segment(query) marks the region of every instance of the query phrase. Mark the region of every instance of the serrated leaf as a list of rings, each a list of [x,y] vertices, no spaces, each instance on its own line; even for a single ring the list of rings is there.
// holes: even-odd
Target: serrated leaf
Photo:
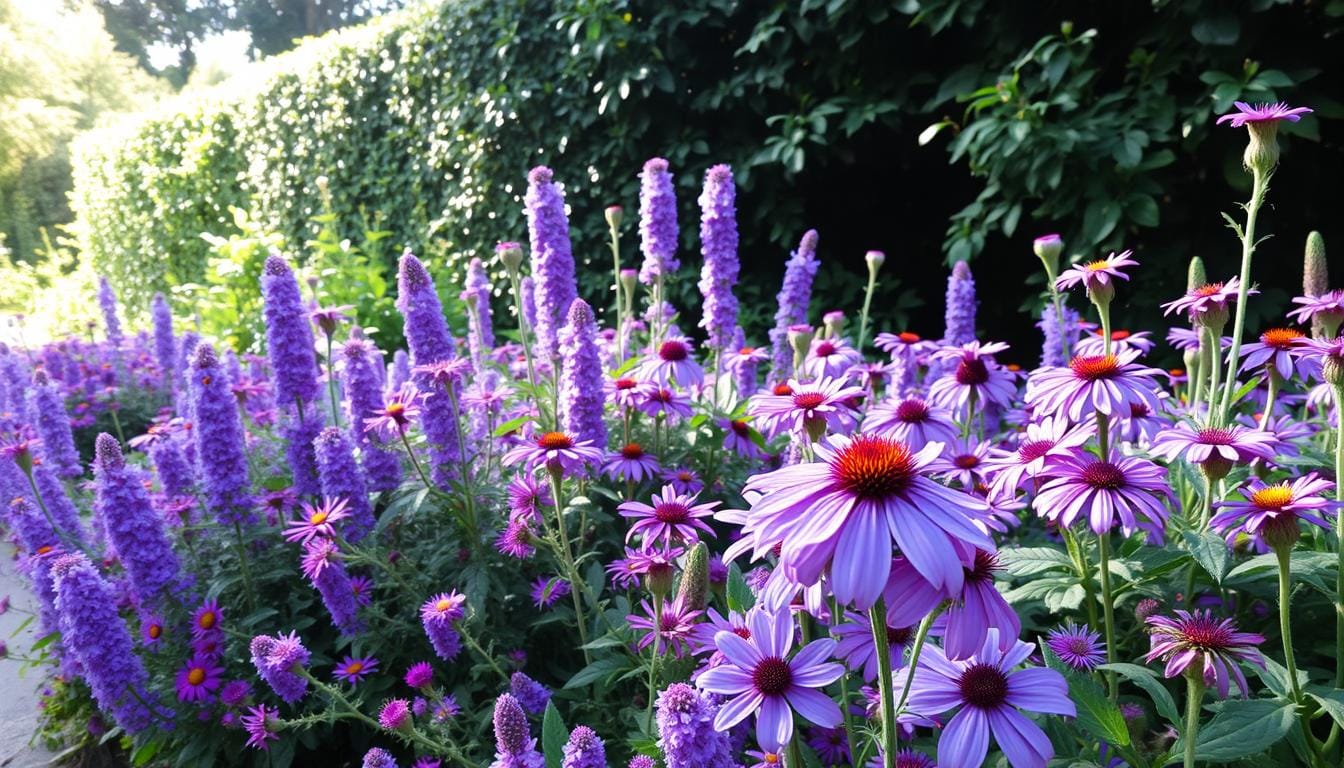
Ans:
[[[1223,539],[1215,534],[1204,532],[1184,531],[1183,537],[1194,558],[1216,583],[1221,585],[1223,579],[1227,576],[1228,566],[1228,551],[1226,543]]]
[[[1052,547],[1023,547],[1014,549],[1005,549],[999,552],[999,563],[1007,575],[1017,577],[1033,576],[1055,570],[1070,570],[1074,564],[1064,552]]]
[[[563,749],[568,739],[567,729],[553,701],[548,701],[542,724],[542,742],[546,768],[562,768]]]
[[[1326,712],[1339,726],[1344,726],[1344,690],[1336,688],[1329,688],[1323,685],[1310,685],[1306,687],[1305,692],[1321,705],[1322,710]]]
[[[1242,760],[1265,751],[1282,739],[1293,727],[1295,721],[1294,704],[1268,699],[1230,699],[1223,702],[1220,710],[1211,721],[1201,727],[1197,735],[1196,757],[1201,760],[1223,763]],[[1183,754],[1183,744],[1179,741],[1172,748],[1171,755]]]
[[[1116,672],[1148,693],[1158,713],[1170,723],[1181,724],[1181,717],[1174,699],[1171,694],[1153,671],[1141,666],[1128,663],[1101,664],[1100,669]]]
[[[1256,673],[1276,695],[1286,698],[1290,697],[1292,691],[1288,670],[1284,666],[1279,664],[1270,656],[1263,657],[1264,667],[1255,669]],[[1309,682],[1309,677],[1305,672],[1298,670],[1297,674],[1299,686],[1304,686]]]
[[[1070,698],[1077,707],[1077,722],[1082,728],[1098,738],[1116,746],[1123,747],[1130,745],[1130,735],[1123,716],[1117,705],[1109,700],[1105,691],[1092,678],[1075,675],[1067,678]]]

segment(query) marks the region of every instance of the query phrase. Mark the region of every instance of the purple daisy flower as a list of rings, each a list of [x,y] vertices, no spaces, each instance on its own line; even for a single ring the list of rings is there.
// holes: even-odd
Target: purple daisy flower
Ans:
[[[938,741],[939,761],[946,766],[980,766],[985,760],[991,735],[1014,768],[1044,767],[1054,753],[1049,739],[1038,724],[1024,716],[1018,709],[1074,717],[1077,709],[1069,698],[1067,683],[1061,674],[1048,668],[1032,667],[1014,670],[1030,656],[1034,646],[1015,640],[1006,651],[1001,651],[998,630],[991,629],[979,653],[965,661],[951,661],[935,646],[925,648],[918,668],[898,671],[896,686],[910,685],[909,710],[931,718],[960,705],[960,711],[949,720]]]
[[[1118,516],[1122,532],[1129,537],[1138,529],[1148,531],[1150,541],[1160,541],[1169,512],[1166,501],[1176,504],[1167,480],[1167,470],[1148,460],[1112,453],[1107,461],[1087,454],[1056,457],[1050,461],[1047,472],[1052,477],[1041,488],[1032,503],[1039,514],[1062,527],[1071,527],[1080,515],[1087,515],[1091,529],[1099,535],[1110,533]]]
[[[268,742],[279,740],[278,730],[280,725],[277,709],[270,708],[265,705],[259,705],[250,708],[247,714],[240,718],[244,729],[248,735],[247,746],[262,750],[268,750]]]
[[[1234,128],[1242,127],[1248,124],[1284,120],[1295,122],[1301,120],[1301,115],[1313,112],[1311,108],[1301,107],[1291,108],[1285,103],[1266,103],[1253,105],[1245,102],[1235,101],[1236,112],[1220,116],[1215,124],[1229,123]]]
[[[872,435],[859,435],[852,439],[838,435],[815,445],[818,462],[794,465],[750,478],[744,490],[754,496],[743,537],[729,551],[753,547],[759,556],[781,544],[779,567],[787,578],[799,584],[814,585],[829,566],[833,592],[842,603],[863,609],[872,605],[885,587],[891,568],[891,541],[932,585],[959,593],[963,582],[963,570],[952,542],[957,541],[992,552],[994,544],[975,523],[985,514],[983,503],[968,495],[943,487],[924,476],[923,470],[941,451],[941,444],[931,443],[917,453],[900,441]]]
[[[1155,342],[1150,338],[1151,333],[1146,331],[1135,332],[1119,329],[1111,331],[1111,348],[1113,352],[1120,353],[1135,350],[1142,354],[1148,354],[1155,346]],[[1100,328],[1096,328],[1079,340],[1074,350],[1075,354],[1081,356],[1105,355],[1105,342]]]
[[[952,443],[960,436],[960,430],[954,421],[950,410],[932,405],[924,399],[914,395],[901,399],[890,399],[877,404],[867,411],[861,427],[863,432],[875,434],[916,446],[922,446],[930,442]]]
[[[997,407],[1007,409],[1016,394],[1015,376],[996,362],[992,356],[1009,348],[1005,343],[982,344],[973,341],[957,347],[945,347],[932,354],[932,360],[955,364],[951,371],[935,380],[929,390],[929,402],[949,410],[958,418],[965,418],[973,397],[977,408]]]
[[[845,377],[850,369],[862,362],[862,355],[843,338],[813,339],[800,372],[809,378],[818,379],[825,377]]]
[[[1210,521],[1210,527],[1226,534],[1230,542],[1239,534],[1250,536],[1263,546],[1291,546],[1300,536],[1299,521],[1316,525],[1328,531],[1332,525],[1321,515],[1339,508],[1341,503],[1325,499],[1322,495],[1334,487],[1334,483],[1323,479],[1313,473],[1288,482],[1270,485],[1255,477],[1241,490],[1245,501],[1218,501],[1213,505],[1220,510]]]
[[[458,592],[454,591],[449,593],[441,593],[432,597],[421,606],[422,626],[437,655],[446,661],[450,661],[457,656],[461,648],[460,637],[454,625],[465,616],[465,597]]]
[[[1127,250],[1117,254],[1112,252],[1104,259],[1077,264],[1062,272],[1056,280],[1055,285],[1057,289],[1064,290],[1082,284],[1090,294],[1100,290],[1113,290],[1115,279],[1129,280],[1129,276],[1119,270],[1123,267],[1138,266],[1138,262],[1130,258],[1132,251]]]
[[[248,700],[253,694],[251,683],[245,680],[233,680],[224,684],[220,690],[220,702],[226,706],[233,707],[239,706]]]
[[[367,677],[377,671],[379,664],[378,659],[371,657],[357,658],[347,655],[344,660],[335,667],[333,674],[336,679],[353,685],[361,682]]]
[[[617,507],[621,516],[635,520],[626,535],[627,542],[637,535],[642,537],[641,548],[648,549],[661,540],[665,547],[670,547],[675,543],[694,544],[699,541],[701,531],[712,537],[716,534],[703,519],[712,515],[719,502],[715,501],[702,504],[695,504],[696,494],[680,494],[669,484],[651,498],[652,505],[637,501],[627,501]]]
[[[654,478],[660,469],[657,458],[645,452],[641,445],[635,441],[626,444],[619,450],[608,455],[608,461],[603,467],[603,472],[611,479],[637,483]]]
[[[1091,631],[1087,625],[1077,625],[1070,621],[1049,631],[1045,640],[1046,646],[1066,665],[1075,670],[1090,672],[1106,661],[1105,647],[1100,638],[1099,633]]]
[[[1001,651],[1006,651],[1016,642],[1021,629],[1018,616],[995,586],[995,575],[1001,568],[995,553],[977,549],[971,554],[962,558],[964,577],[961,593],[947,609],[943,650],[949,658],[961,660],[974,655],[992,630],[996,629]]]
[[[702,616],[703,611],[690,609],[678,598],[662,604],[660,611],[656,615],[654,608],[648,600],[641,601],[640,607],[644,614],[631,614],[626,617],[630,627],[640,633],[636,648],[641,651],[653,644],[656,637],[662,653],[671,652],[677,659],[684,655],[698,619]]]
[[[787,393],[764,394],[752,397],[747,412],[755,417],[762,433],[772,437],[784,431],[800,434],[816,435],[828,432],[848,433],[857,425],[857,418],[852,404],[866,396],[865,390],[851,385],[844,379],[824,377],[804,384],[793,378],[786,383]]]
[[[834,653],[836,642],[828,638],[814,640],[789,658],[795,637],[792,619],[787,607],[777,613],[757,612],[750,617],[751,639],[745,639],[731,632],[719,632],[714,639],[727,663],[703,672],[696,684],[705,690],[729,697],[715,718],[714,727],[720,731],[726,731],[753,713],[757,713],[756,732],[758,744],[767,749],[779,751],[793,739],[794,711],[815,725],[834,728],[843,721],[839,708],[834,701],[818,690],[844,675],[843,665],[827,661]]]
[[[382,407],[373,411],[374,416],[364,419],[364,430],[375,433],[385,440],[399,440],[419,416],[421,412],[420,403],[427,395],[420,393],[414,384],[408,382],[388,398]]]
[[[671,485],[677,493],[691,495],[700,493],[704,488],[704,484],[696,471],[687,467],[678,467],[664,470],[659,477],[666,483]]]
[[[766,454],[757,443],[755,435],[760,434],[754,432],[751,427],[750,422],[744,419],[718,419],[717,424],[724,432],[723,449],[751,460],[758,460],[766,458]]]
[[[1228,696],[1231,682],[1235,680],[1244,698],[1249,695],[1249,686],[1239,665],[1243,660],[1264,668],[1264,661],[1256,647],[1266,639],[1258,634],[1239,632],[1230,618],[1215,619],[1209,610],[1191,612],[1177,609],[1174,617],[1150,616],[1145,620],[1151,634],[1151,648],[1144,658],[1149,662],[1161,659],[1167,661],[1164,673],[1168,678],[1180,675],[1193,663],[1202,668],[1205,684],[1216,688],[1221,699]]]
[[[213,636],[222,632],[220,625],[223,620],[223,612],[216,599],[211,598],[196,608],[193,613],[191,625],[191,633],[193,638],[198,639],[209,636]]]
[[[1272,328],[1260,334],[1258,342],[1245,344],[1242,348],[1243,361],[1240,371],[1244,372],[1264,368],[1272,369],[1282,380],[1292,380],[1294,370],[1303,381],[1314,375],[1317,368],[1306,355],[1306,337],[1300,330],[1285,328]]]
[[[214,699],[214,693],[222,684],[223,667],[219,666],[212,658],[197,656],[187,662],[178,672],[175,679],[177,696],[180,701],[189,701],[203,703],[207,703]]]
[[[569,581],[558,576],[546,577],[541,575],[533,582],[530,592],[531,599],[538,609],[548,609],[552,607],[563,598],[571,593],[571,586]]]
[[[1195,324],[1210,324],[1203,321],[1207,318],[1220,317],[1225,321],[1230,304],[1238,298],[1241,285],[1238,277],[1234,277],[1227,281],[1205,284],[1188,291],[1183,297],[1161,305],[1164,309],[1164,315],[1169,315],[1175,312],[1183,312]],[[1248,289],[1247,295],[1260,293],[1254,289]]]
[[[1304,296],[1294,297],[1291,302],[1301,306],[1288,312],[1286,316],[1303,324],[1313,323],[1318,317],[1329,320],[1336,326],[1344,319],[1344,290],[1336,289],[1314,296]]]
[[[301,510],[297,519],[289,522],[283,535],[286,541],[306,544],[315,537],[326,538],[333,538],[336,532],[333,523],[349,516],[346,498],[323,497],[322,502],[315,506],[305,501],[300,504]]]
[[[965,489],[972,490],[984,484],[988,468],[987,463],[1002,456],[1005,452],[992,447],[991,442],[958,439],[945,446],[944,451],[928,467],[928,471],[934,476],[945,481],[951,481]]]
[[[540,522],[542,518],[542,506],[553,506],[553,500],[549,491],[530,474],[522,473],[515,475],[510,481],[507,488],[510,517],[525,517]]]
[[[1045,367],[1037,369],[1029,378],[1025,395],[1025,403],[1037,413],[1066,415],[1075,423],[1095,413],[1117,417],[1127,414],[1132,403],[1144,405],[1151,411],[1159,410],[1157,390],[1149,379],[1160,374],[1160,370],[1136,364],[1137,350],[1125,353],[1089,357],[1075,356],[1066,367]]]
[[[497,536],[495,544],[497,551],[510,557],[521,560],[530,558],[535,552],[535,534],[531,527],[531,519],[519,517],[509,521],[506,526]]]
[[[1016,451],[1000,456],[993,456],[986,460],[986,469],[991,475],[990,488],[993,493],[1008,494],[1037,485],[1048,461],[1054,457],[1072,455],[1081,450],[1091,438],[1095,430],[1091,423],[1086,422],[1076,427],[1072,426],[1066,417],[1062,416],[1048,416],[1037,423],[1028,424]]]
[[[666,339],[661,343],[653,356],[640,365],[635,374],[638,379],[663,385],[674,384],[679,387],[686,388],[701,384],[704,380],[704,371],[694,359],[692,342],[684,337],[677,336]]]
[[[636,406],[639,411],[651,417],[663,416],[669,421],[688,418],[693,414],[690,398],[682,392],[653,384],[644,384],[639,391],[640,399]]]
[[[1268,461],[1276,457],[1279,440],[1273,433],[1237,426],[1196,428],[1189,423],[1182,421],[1157,434],[1148,450],[1151,454],[1172,461],[1181,456],[1193,464],[1201,465],[1214,477],[1225,476],[1234,464],[1251,462],[1256,459]]]
[[[560,472],[569,475],[578,473],[585,465],[601,463],[604,452],[589,441],[580,441],[573,433],[554,431],[540,434],[535,440],[512,449],[503,456],[503,465],[512,466],[520,463],[530,471],[543,466],[549,471]]]

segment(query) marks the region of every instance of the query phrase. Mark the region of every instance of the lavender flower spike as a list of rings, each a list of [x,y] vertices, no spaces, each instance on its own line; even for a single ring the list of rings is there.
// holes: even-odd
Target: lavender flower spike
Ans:
[[[597,328],[591,307],[582,299],[575,299],[569,308],[567,325],[561,330],[561,356],[563,368],[559,384],[559,403],[565,429],[600,448],[606,446],[607,434],[604,418],[605,392],[603,385],[603,371],[597,346]]]
[[[788,330],[791,325],[806,324],[813,280],[820,265],[815,256],[819,234],[814,230],[808,230],[803,236],[797,249],[787,262],[784,280],[777,298],[778,307],[775,318],[775,326],[769,333],[772,349],[770,380],[783,383],[793,375],[793,352],[788,336]]]
[[[433,281],[421,262],[408,249],[400,259],[398,305],[404,317],[404,332],[410,348],[413,368],[452,360],[455,356],[455,345],[448,329]],[[422,406],[422,427],[431,447],[431,462],[435,482],[444,486],[455,476],[460,455],[457,417],[446,387],[458,385],[440,383],[427,374],[419,373],[413,379],[420,391],[429,393]]]
[[[581,725],[573,729],[568,740],[563,749],[562,768],[606,768],[605,749],[602,741],[591,728]]]
[[[469,299],[468,325],[470,329],[468,343],[477,371],[481,370],[480,362],[484,354],[494,347],[494,341],[491,307],[491,285],[483,263],[480,258],[474,258],[469,261],[462,299]],[[474,300],[474,308],[469,302]]]
[[[711,167],[706,174],[703,191],[699,199],[701,210],[701,252],[704,260],[699,287],[704,299],[703,315],[699,325],[707,330],[709,347],[721,353],[731,345],[737,322],[738,302],[732,290],[739,277],[738,245],[739,241],[735,207],[735,186],[731,168],[722,164]]]
[[[154,443],[150,449],[150,456],[163,493],[167,497],[179,497],[191,495],[196,481],[192,467],[187,460],[179,443],[174,439],[164,439]]]
[[[160,371],[161,385],[166,392],[171,393],[176,385],[176,364],[177,360],[176,343],[173,331],[173,321],[171,308],[165,296],[160,292],[155,294],[151,304],[151,313],[153,326],[155,359]]]
[[[133,592],[142,602],[150,603],[175,586],[179,576],[179,562],[163,529],[162,520],[153,507],[140,473],[127,465],[117,439],[106,433],[100,433],[95,441],[95,513],[105,522],[107,535],[125,568]]]
[[[50,381],[44,369],[38,367],[33,374],[33,385],[31,391],[32,405],[31,409],[35,420],[35,427],[42,442],[40,448],[44,461],[56,475],[62,478],[76,478],[84,473],[74,441],[69,415],[60,386]]]
[[[640,203],[640,219],[641,249],[645,258],[640,270],[640,281],[646,285],[652,285],[658,277],[672,274],[679,269],[680,263],[676,256],[678,241],[675,193],[668,161],[662,158],[652,158],[645,163],[641,174]]]
[[[105,276],[99,276],[97,294],[97,298],[104,320],[107,340],[115,347],[120,347],[124,338],[118,314],[118,303],[116,294]]]
[[[496,701],[493,718],[493,722],[497,748],[496,759],[489,768],[543,768],[545,761],[535,748],[535,739],[531,737],[527,716],[512,695],[505,693],[500,695]]]
[[[196,455],[207,508],[221,523],[250,522],[252,504],[243,432],[236,399],[227,376],[212,345],[202,342],[196,348],[190,371],[190,385]]]
[[[129,733],[136,733],[150,727],[156,719],[163,718],[158,727],[171,728],[170,713],[158,709],[155,694],[148,688],[148,676],[136,653],[131,636],[117,609],[118,600],[111,586],[83,554],[60,555],[51,566],[63,645],[83,666],[83,675],[101,709],[111,714],[116,723]]]
[[[378,360],[378,351],[371,342],[352,334],[340,351],[343,362],[342,371],[345,408],[349,425],[365,425],[383,406]],[[363,429],[354,429],[355,442],[359,446],[361,465],[366,475],[369,491],[387,491],[398,487],[402,476],[400,460],[393,447],[387,446],[377,432]],[[398,351],[406,372],[409,378],[409,366],[404,352]]]
[[[944,345],[960,345],[975,341],[976,337],[975,332],[977,302],[973,277],[967,261],[958,261],[954,266],[948,280],[946,295]]]
[[[529,172],[529,185],[525,200],[530,239],[536,310],[534,326],[536,333],[539,356],[549,363],[559,355],[558,331],[564,322],[566,312],[578,294],[574,259],[572,254],[568,222],[564,201],[550,168],[539,166]]]
[[[716,730],[713,725],[718,709],[708,695],[685,683],[674,683],[658,695],[657,703],[658,746],[662,750],[668,768],[734,768],[727,734]]]
[[[350,516],[341,530],[342,536],[350,542],[358,542],[372,530],[376,522],[368,497],[368,493],[363,474],[357,465],[353,453],[353,446],[342,430],[329,426],[319,434],[314,443],[322,495],[330,497],[339,497],[347,502]]]
[[[320,394],[317,379],[317,364],[312,330],[296,278],[286,261],[277,253],[273,253],[266,259],[261,278],[261,286],[266,333],[267,353],[270,361],[276,404],[287,407],[297,402],[310,403]]]

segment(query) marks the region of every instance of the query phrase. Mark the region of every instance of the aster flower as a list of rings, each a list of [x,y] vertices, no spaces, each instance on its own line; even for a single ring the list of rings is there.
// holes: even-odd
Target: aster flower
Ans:
[[[364,419],[364,430],[375,433],[385,440],[397,440],[408,430],[410,425],[421,415],[420,403],[430,395],[420,393],[413,383],[408,383],[390,397],[384,405],[375,411],[373,416]]]
[[[696,622],[703,612],[699,610],[693,610],[683,604],[680,598],[663,602],[660,612],[655,613],[655,609],[648,600],[641,601],[642,614],[631,614],[626,617],[628,625],[640,634],[636,647],[640,652],[657,641],[661,653],[671,652],[674,657],[681,658],[685,653]]]
[[[1340,320],[1344,318],[1344,290],[1337,289],[1324,292],[1315,296],[1304,296],[1294,297],[1291,301],[1299,306],[1287,313],[1287,317],[1303,324],[1314,323],[1319,318],[1330,320],[1337,327]]]
[[[142,617],[141,622],[141,636],[143,644],[148,648],[155,649],[161,644],[165,630],[163,620],[157,616],[150,615]]]
[[[422,689],[432,686],[433,672],[430,662],[417,662],[408,668],[404,676],[404,680],[407,685],[413,688]]]
[[[603,467],[603,472],[611,479],[638,483],[656,476],[660,468],[657,458],[645,452],[639,443],[632,442],[626,444],[618,451],[608,454],[608,461]]]
[[[1302,107],[1291,108],[1285,103],[1267,103],[1252,105],[1245,102],[1235,101],[1236,112],[1220,116],[1215,124],[1229,123],[1231,127],[1238,128],[1251,124],[1284,120],[1292,122],[1297,122],[1301,119],[1301,115],[1311,113],[1313,109]]]
[[[862,355],[843,338],[829,338],[825,339],[814,339],[811,343],[808,353],[803,362],[802,374],[809,378],[818,379],[825,377],[845,377],[851,368],[862,362]]]
[[[960,705],[960,711],[949,720],[938,740],[939,763],[951,767],[978,766],[984,762],[992,735],[1013,768],[1043,768],[1054,754],[1049,738],[1037,724],[1023,715],[1018,709],[1073,717],[1077,709],[1069,698],[1067,683],[1061,674],[1048,668],[1030,667],[1015,670],[1032,653],[1032,645],[1014,640],[1007,651],[1001,651],[998,630],[991,629],[979,653],[965,661],[950,661],[936,646],[925,647],[918,668],[898,671],[895,686],[910,685],[909,710],[931,718]]]
[[[552,607],[563,598],[571,593],[571,585],[567,580],[557,576],[550,577],[540,576],[532,584],[530,592],[531,599],[538,609],[548,609]]]
[[[1021,629],[1019,617],[995,586],[995,575],[1000,569],[996,553],[978,549],[960,557],[964,574],[963,588],[947,609],[943,650],[949,659],[967,659],[975,654],[991,631],[996,629],[1001,651],[1008,651],[1016,641]]]
[[[410,726],[412,717],[410,710],[410,703],[405,699],[395,698],[385,701],[380,710],[378,720],[380,726],[389,731],[398,731]]]
[[[759,460],[765,458],[766,453],[757,443],[754,433],[749,422],[743,419],[719,419],[717,423],[720,428],[724,430],[723,449],[751,460]]]
[[[263,704],[249,708],[248,713],[242,717],[241,721],[245,731],[248,735],[247,746],[263,750],[268,750],[268,742],[279,740],[278,730],[280,725],[277,709],[270,708]]]
[[[986,463],[1000,457],[1004,452],[994,448],[989,441],[977,441],[958,439],[944,446],[944,452],[928,465],[928,471],[934,476],[946,481],[952,481],[964,489],[973,489],[984,484],[984,479],[989,468]]]
[[[750,478],[744,490],[753,499],[745,535],[729,552],[751,545],[760,554],[782,543],[779,566],[785,576],[798,584],[812,585],[829,566],[831,588],[842,603],[862,609],[871,606],[880,595],[890,573],[892,541],[930,583],[953,592],[960,591],[964,575],[952,542],[957,541],[992,552],[994,544],[975,523],[984,513],[983,504],[969,496],[936,484],[922,473],[941,451],[941,444],[931,443],[918,452],[900,441],[873,435],[859,435],[852,439],[838,435],[815,445],[818,462],[789,466]]]
[[[1173,461],[1179,456],[1194,464],[1199,464],[1214,476],[1224,476],[1235,463],[1247,463],[1256,459],[1268,461],[1275,458],[1279,441],[1273,433],[1238,426],[1197,428],[1184,420],[1157,434],[1148,450],[1154,455]]]
[[[394,756],[382,748],[375,747],[368,750],[362,758],[361,768],[398,768],[398,764]]]
[[[337,679],[353,685],[361,682],[367,677],[377,671],[379,664],[378,659],[371,657],[357,658],[347,655],[343,661],[335,667],[333,674]]]
[[[712,515],[719,502],[695,504],[695,494],[680,494],[669,484],[651,498],[652,505],[637,501],[628,501],[618,505],[620,516],[636,520],[627,532],[626,542],[638,535],[642,537],[642,548],[648,549],[661,540],[666,548],[675,543],[695,544],[701,532],[713,537],[716,533],[702,520]]]
[[[949,410],[959,418],[964,418],[973,398],[977,409],[984,409],[990,407],[1008,408],[1016,392],[1014,377],[994,360],[994,355],[1008,348],[1006,344],[1000,343],[981,344],[973,341],[958,347],[945,347],[932,354],[933,361],[950,363],[955,362],[955,366],[951,371],[935,380],[929,390],[929,401],[933,404]]]
[[[539,522],[543,519],[541,507],[554,505],[549,489],[544,488],[531,474],[519,473],[512,478],[507,486],[508,502],[511,518],[524,517]]]
[[[1127,250],[1117,254],[1112,252],[1104,259],[1077,264],[1062,272],[1055,282],[1056,289],[1063,290],[1082,284],[1090,294],[1100,291],[1114,290],[1114,279],[1128,280],[1129,276],[1119,270],[1123,267],[1138,266],[1138,262],[1130,258],[1132,252]]]
[[[658,746],[666,761],[667,768],[734,768],[728,736],[714,727],[714,721],[719,709],[711,696],[684,683],[673,683],[659,693],[656,701],[658,737]],[[631,767],[636,766],[632,759]]]
[[[1049,631],[1044,644],[1066,665],[1075,670],[1090,672],[1106,660],[1105,647],[1100,638],[1099,633],[1091,631],[1086,624],[1079,626],[1070,621]]]
[[[461,641],[455,626],[465,615],[465,597],[458,592],[454,591],[449,593],[441,593],[432,597],[421,606],[422,625],[437,655],[445,661],[451,661],[461,650]]]
[[[817,756],[823,766],[849,766],[851,757],[849,750],[847,732],[842,728],[831,728],[813,727],[808,730],[808,736],[806,742]]]
[[[497,752],[495,761],[489,768],[542,768],[545,764],[544,758],[535,749],[535,739],[531,737],[527,717],[517,700],[510,694],[504,693],[497,698],[494,710],[493,721]]]
[[[787,608],[776,613],[758,612],[750,617],[751,639],[745,639],[731,632],[719,632],[714,639],[728,662],[706,671],[696,681],[702,689],[729,697],[715,717],[714,728],[724,732],[753,713],[757,713],[756,732],[758,744],[767,749],[779,750],[793,739],[794,711],[813,724],[825,727],[837,727],[842,721],[841,713],[835,702],[818,690],[845,674],[841,664],[824,661],[834,654],[836,642],[828,638],[818,639],[806,645],[790,658],[794,637],[792,620]]]
[[[639,411],[652,417],[662,416],[669,421],[688,418],[692,415],[692,411],[690,398],[682,392],[654,384],[646,384],[640,388],[639,394],[641,399],[636,404]]]
[[[518,517],[510,520],[496,538],[496,549],[501,553],[517,559],[528,559],[535,553],[535,534],[531,527],[531,518]]]
[[[704,488],[704,484],[696,471],[688,467],[668,468],[661,473],[660,478],[666,483],[672,486],[677,493],[691,495],[700,493]]]
[[[452,694],[445,694],[436,705],[431,714],[431,719],[436,723],[442,724],[455,718],[461,713],[461,708]]]
[[[653,382],[661,386],[672,384],[682,388],[687,388],[701,384],[704,380],[704,371],[694,359],[692,342],[685,337],[673,336],[661,342],[655,353],[638,367],[634,375],[641,380]]]
[[[535,715],[542,715],[551,697],[550,690],[520,671],[513,673],[510,678],[510,692],[526,712]]]
[[[1226,534],[1230,543],[1239,534],[1250,536],[1263,546],[1291,546],[1300,536],[1298,521],[1316,525],[1330,531],[1331,525],[1323,515],[1339,509],[1340,503],[1325,499],[1322,495],[1334,487],[1334,483],[1323,479],[1313,473],[1288,482],[1270,485],[1255,477],[1241,491],[1245,501],[1217,501],[1214,505],[1219,511],[1210,521],[1210,527]]]
[[[986,469],[991,475],[990,488],[995,493],[1008,494],[1037,485],[1048,461],[1055,457],[1072,455],[1083,449],[1095,432],[1095,427],[1087,421],[1073,428],[1064,415],[1046,417],[1037,423],[1028,424],[1016,451],[1005,455],[990,457],[986,462]]]
[[[283,536],[287,541],[306,544],[315,537],[332,538],[337,534],[333,523],[349,517],[347,499],[325,496],[320,504],[314,506],[306,501],[300,502],[300,512],[298,518],[288,523]]]
[[[1095,413],[1118,417],[1127,413],[1131,405],[1140,404],[1152,411],[1159,410],[1158,396],[1151,378],[1160,374],[1160,370],[1136,364],[1137,350],[1125,353],[1088,357],[1075,356],[1067,367],[1039,368],[1029,376],[1025,397],[1028,406],[1040,414],[1063,414],[1076,423]]]
[[[1229,306],[1238,297],[1241,286],[1238,276],[1227,281],[1211,283],[1199,286],[1189,291],[1181,298],[1162,304],[1165,316],[1179,311],[1185,313],[1190,320],[1201,325],[1220,325],[1216,318],[1220,318],[1225,322]],[[1258,290],[1248,288],[1247,295],[1258,294]]]
[[[549,471],[573,475],[581,471],[586,465],[600,463],[604,452],[589,441],[581,440],[574,433],[558,431],[541,433],[532,443],[521,445],[507,452],[503,458],[503,465],[512,466],[520,463],[530,471],[543,466]]]
[[[175,680],[178,700],[207,703],[213,700],[215,691],[221,687],[224,669],[211,658],[196,656],[189,660],[177,673]]]
[[[1305,334],[1294,329],[1282,328],[1272,328],[1261,334],[1258,342],[1245,344],[1242,348],[1243,361],[1239,370],[1243,372],[1264,368],[1272,369],[1282,380],[1291,380],[1295,370],[1301,380],[1306,380],[1318,370],[1306,355]]]
[[[222,633],[223,612],[215,598],[211,598],[203,603],[194,610],[191,622],[191,634],[194,639],[199,639],[210,636],[215,636]]]
[[[1137,457],[1121,456],[1113,451],[1106,461],[1090,455],[1059,456],[1049,462],[1047,474],[1052,478],[1043,484],[1033,501],[1033,506],[1039,514],[1062,527],[1071,527],[1081,515],[1086,515],[1092,530],[1098,534],[1107,534],[1115,525],[1118,516],[1121,530],[1127,538],[1140,528],[1148,532],[1150,541],[1160,541],[1169,512],[1165,502],[1176,503],[1167,481],[1167,471],[1154,463]]]
[[[606,768],[605,749],[602,741],[590,727],[579,725],[572,730],[568,740],[563,749],[562,768]]]
[[[304,697],[307,687],[307,680],[298,673],[309,661],[310,655],[295,632],[285,635],[281,634],[274,637],[263,635],[255,636],[250,644],[251,658],[260,675],[282,701],[292,705]]]
[[[1266,639],[1258,634],[1239,632],[1231,618],[1215,619],[1209,610],[1191,612],[1177,609],[1174,617],[1156,615],[1147,617],[1145,621],[1151,634],[1151,649],[1144,657],[1146,661],[1163,660],[1167,662],[1164,673],[1168,678],[1180,675],[1194,663],[1202,670],[1205,684],[1216,688],[1221,699],[1228,696],[1231,682],[1235,681],[1243,696],[1249,696],[1250,690],[1239,663],[1245,661],[1264,668],[1264,660],[1256,647]]]
[[[918,396],[910,396],[900,399],[889,399],[879,403],[868,409],[861,426],[861,431],[904,442],[910,445],[921,446],[931,442],[950,443],[959,438],[960,430],[953,421],[951,411],[931,404]]]
[[[843,660],[849,669],[861,672],[864,681],[872,682],[879,675],[877,647],[873,640],[871,623],[866,615],[850,612],[844,615],[846,620],[832,627],[831,632],[837,642],[834,655]],[[894,627],[886,626],[886,634],[891,670],[900,669],[904,662],[904,651],[912,644],[915,633],[915,626]]]

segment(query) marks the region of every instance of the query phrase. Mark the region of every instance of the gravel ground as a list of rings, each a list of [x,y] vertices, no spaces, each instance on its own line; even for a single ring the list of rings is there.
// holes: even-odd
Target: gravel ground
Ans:
[[[0,660],[0,765],[4,768],[30,768],[47,765],[52,755],[42,747],[29,744],[29,740],[36,727],[40,683],[37,670],[22,671],[20,662],[11,659]],[[35,621],[17,635],[13,634],[34,609],[34,601],[23,578],[16,572],[12,548],[4,544],[0,549],[0,597],[9,596],[13,608],[0,617],[0,637],[8,646],[11,653],[23,655],[39,636]]]

